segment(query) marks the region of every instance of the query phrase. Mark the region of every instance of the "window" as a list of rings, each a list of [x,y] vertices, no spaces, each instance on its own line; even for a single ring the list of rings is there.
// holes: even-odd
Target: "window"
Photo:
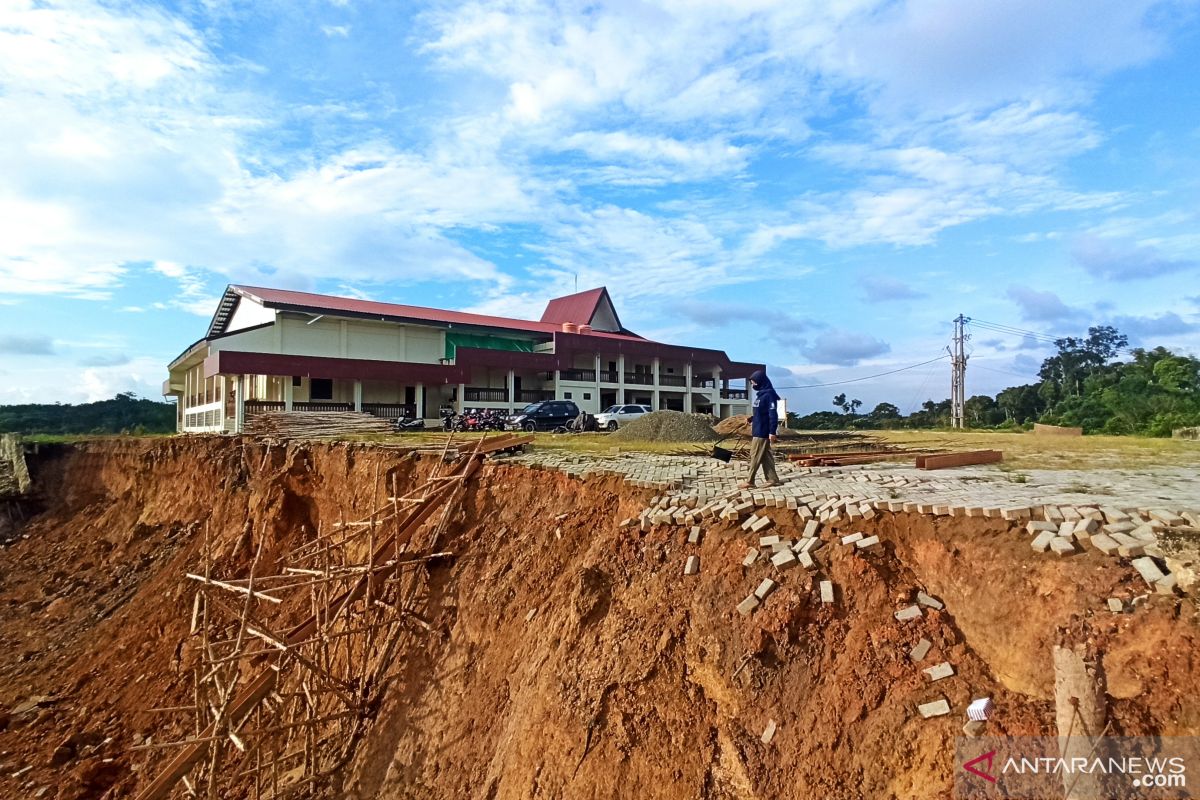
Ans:
[[[567,400],[572,399],[572,393],[570,392],[564,392],[564,396]]]
[[[292,387],[300,387],[302,384],[302,376],[292,376]]]
[[[589,393],[584,393],[583,395],[583,399],[586,400],[590,400],[591,398],[591,394]]]
[[[333,400],[333,383],[332,379],[323,379],[315,378],[310,380],[310,400]]]

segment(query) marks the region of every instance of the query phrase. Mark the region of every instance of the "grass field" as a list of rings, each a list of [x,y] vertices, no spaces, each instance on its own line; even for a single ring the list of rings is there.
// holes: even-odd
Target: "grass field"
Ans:
[[[871,434],[888,443],[915,449],[923,448],[957,450],[999,449],[1005,455],[1001,469],[1134,469],[1157,466],[1200,466],[1200,442],[1169,439],[1107,436],[1062,437],[1058,436],[1038,436],[1031,433],[952,431],[872,431]]]
[[[910,430],[846,431],[847,443],[854,436],[861,449],[870,449],[873,443],[888,444],[914,450],[964,450],[997,449],[1005,454],[999,469],[1016,472],[1034,469],[1141,469],[1155,467],[1200,467],[1200,442],[1169,439],[1105,436],[1063,437],[988,431]],[[704,454],[711,450],[711,443],[613,441],[607,434],[562,434],[536,433],[535,446],[548,449],[601,454],[624,452],[680,453]],[[345,437],[349,440],[396,444],[443,443],[442,431],[430,430],[421,433]],[[832,431],[806,432],[791,431],[783,442],[802,449],[810,436],[820,440],[821,450],[834,443],[840,434]],[[120,436],[64,436],[34,435],[26,440],[44,443],[62,443],[91,439],[112,439]],[[460,433],[454,436],[463,443],[478,438],[480,434]],[[738,440],[732,438],[722,443],[723,447],[735,450]]]

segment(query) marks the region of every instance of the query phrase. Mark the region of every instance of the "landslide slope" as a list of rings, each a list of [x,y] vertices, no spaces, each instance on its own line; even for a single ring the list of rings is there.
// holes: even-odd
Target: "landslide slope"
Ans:
[[[839,590],[834,606],[820,605],[811,576],[792,570],[752,618],[733,610],[770,570],[740,566],[750,539],[730,523],[707,526],[700,546],[688,545],[682,528],[660,528],[645,535],[617,523],[641,510],[649,496],[609,478],[582,480],[490,461],[449,521],[447,547],[456,558],[430,567],[425,605],[432,631],[402,655],[395,683],[333,796],[352,798],[664,797],[675,798],[939,797],[948,795],[962,707],[974,697],[992,696],[998,709],[989,734],[1052,734],[1050,645],[1060,639],[1091,638],[1106,654],[1115,733],[1193,735],[1200,731],[1195,610],[1189,601],[1155,596],[1126,616],[1102,611],[1103,598],[1140,592],[1129,569],[1087,554],[1063,561],[1033,556],[1025,536],[997,521],[883,515],[862,528],[885,539],[883,550],[866,556],[827,542],[818,559]],[[47,451],[33,464],[44,510],[0,556],[0,717],[0,796],[130,797],[166,760],[164,751],[130,749],[148,738],[164,743],[192,733],[184,718],[150,709],[188,704],[191,679],[185,666],[192,589],[181,576],[196,565],[206,535],[225,575],[237,576],[257,548],[270,560],[312,538],[321,523],[368,513],[382,483],[412,484],[430,471],[433,459],[420,460],[374,445],[294,444],[282,448],[244,439],[191,437],[95,443]],[[921,587],[947,606],[904,624],[892,616]],[[914,706],[941,695],[960,713],[922,721]],[[931,685],[920,668],[946,660],[957,675]],[[924,636],[935,645],[923,664],[909,663],[907,649]],[[794,515],[774,508],[777,531],[795,536]],[[698,553],[700,575],[682,576],[683,560]],[[769,745],[758,738],[771,719],[779,730]]]

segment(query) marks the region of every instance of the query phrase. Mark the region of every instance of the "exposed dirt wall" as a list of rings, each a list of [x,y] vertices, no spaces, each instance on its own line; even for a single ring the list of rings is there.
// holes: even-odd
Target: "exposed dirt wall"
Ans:
[[[747,575],[741,566],[749,538],[728,523],[708,527],[700,546],[686,545],[684,529],[657,529],[645,535],[617,523],[641,510],[649,495],[606,478],[580,482],[557,472],[534,472],[499,461],[488,465],[447,528],[454,561],[430,569],[427,605],[434,631],[404,658],[401,675],[344,780],[344,798],[668,797],[673,798],[941,797],[948,794],[959,715],[922,721],[914,706],[943,694],[959,708],[974,697],[992,696],[998,711],[988,733],[1052,734],[1051,644],[1062,638],[1091,638],[1105,653],[1115,733],[1200,734],[1195,607],[1187,600],[1155,596],[1124,616],[1103,609],[1105,597],[1141,594],[1136,573],[1089,553],[1062,561],[1032,557],[1027,536],[992,520],[883,515],[860,527],[885,539],[884,551],[866,557],[828,542],[818,558],[839,590],[834,607],[819,604],[812,579],[795,569],[751,618],[733,610],[767,572],[761,565]],[[392,473],[401,486],[425,474],[432,464],[370,445],[295,445],[284,448],[217,436],[89,444],[46,452],[31,465],[44,509],[0,555],[0,710],[0,796],[89,797],[128,797],[166,759],[164,751],[129,750],[149,736],[161,743],[191,734],[179,715],[149,710],[187,703],[190,678],[181,667],[192,598],[181,575],[196,564],[206,531],[228,574],[236,575],[260,543],[268,559],[311,538],[319,525],[369,511]],[[891,615],[921,587],[947,606],[906,624]],[[957,674],[931,686],[919,668],[947,660]],[[911,664],[906,651],[923,635],[935,646],[922,665]],[[769,510],[783,534],[797,535],[794,513]],[[701,574],[683,577],[684,557],[699,553]],[[770,719],[779,729],[769,746],[758,739]]]

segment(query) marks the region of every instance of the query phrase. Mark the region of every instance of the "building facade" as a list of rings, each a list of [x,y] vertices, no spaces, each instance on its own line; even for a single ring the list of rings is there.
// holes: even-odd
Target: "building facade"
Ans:
[[[233,285],[226,289],[205,335],[171,362],[162,393],[177,398],[177,429],[182,432],[241,432],[248,418],[265,411],[358,410],[389,418],[408,416],[437,420],[442,409],[486,408],[515,411],[540,400],[569,399],[593,414],[613,404],[635,403],[663,409],[709,413],[719,417],[748,413],[747,377],[762,365],[731,361],[723,351],[664,344],[648,340],[624,328],[605,287],[551,300],[539,322],[273,289]]]

